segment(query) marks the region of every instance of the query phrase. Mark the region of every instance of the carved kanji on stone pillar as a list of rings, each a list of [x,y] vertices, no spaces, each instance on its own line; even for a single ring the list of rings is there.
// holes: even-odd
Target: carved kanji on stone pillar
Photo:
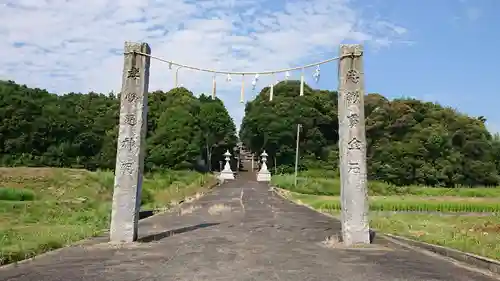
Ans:
[[[339,74],[338,116],[339,122],[339,140],[341,183],[341,200],[342,210],[341,214],[343,242],[347,245],[370,243],[368,219],[367,214],[368,210],[367,189],[366,146],[366,141],[364,107],[364,93],[363,50],[361,45],[341,45],[340,49]]]
[[[150,47],[144,43],[135,43],[125,42],[125,57],[123,73],[120,106],[119,131],[117,150],[114,187],[110,232],[110,242],[131,242],[137,240],[138,225],[145,150],[145,138],[147,126],[147,111],[150,58],[133,52],[151,53]]]

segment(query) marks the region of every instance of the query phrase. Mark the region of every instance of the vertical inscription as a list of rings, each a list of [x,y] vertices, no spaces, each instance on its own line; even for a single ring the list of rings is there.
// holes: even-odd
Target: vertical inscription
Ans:
[[[359,115],[356,113],[351,113],[351,114],[347,116],[350,129],[351,128],[353,128],[358,125],[360,121],[359,119]]]
[[[133,66],[127,71],[128,75],[127,73],[127,78],[138,79],[140,78],[140,69],[134,66]]]
[[[348,142],[347,147],[350,150],[361,150],[363,145],[363,142],[355,137],[354,137]]]
[[[137,123],[137,116],[134,114],[126,114],[124,117],[124,123],[131,126],[135,126]]]
[[[349,169],[348,167],[348,173],[357,174],[359,174],[361,172],[359,163],[357,162],[349,162],[348,165]]]
[[[121,165],[121,174],[124,175],[132,176],[134,173],[134,162],[121,162],[120,167]]]
[[[347,71],[346,77],[347,81],[356,84],[358,84],[360,79],[360,76],[358,71],[354,69],[351,69]]]
[[[366,173],[366,137],[364,119],[364,84],[362,58],[362,47],[359,45],[341,45],[340,49],[339,74],[339,99],[338,103],[339,107],[338,113],[339,125],[339,141],[341,181],[341,198],[342,212],[341,216],[343,241],[348,246],[355,244],[365,244],[370,243],[369,238],[369,227],[367,221],[367,210]]]
[[[358,104],[360,101],[360,95],[358,90],[353,90],[355,91],[347,91],[344,93],[346,101],[347,101],[348,105],[348,106]]]
[[[128,92],[127,94],[126,92],[124,97],[127,102],[132,103],[136,102],[138,99],[138,95],[134,92]]]
[[[147,97],[149,78],[150,57],[141,54],[150,54],[150,47],[144,43],[130,43],[126,42],[125,47],[124,67],[122,74],[122,83],[120,109],[120,118],[115,171],[115,179],[110,231],[110,242],[131,242],[137,240],[138,221],[141,196],[142,181],[144,165],[145,139],[147,124]]]
[[[134,138],[132,137],[125,137],[121,142],[121,148],[126,149],[128,151],[133,151],[136,147],[136,142]]]

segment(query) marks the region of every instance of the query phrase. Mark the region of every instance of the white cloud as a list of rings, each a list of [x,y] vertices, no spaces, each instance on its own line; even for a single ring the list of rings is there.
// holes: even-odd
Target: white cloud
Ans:
[[[480,9],[473,7],[467,7],[465,11],[467,18],[471,21],[475,21],[479,19],[481,17],[482,13]]]
[[[252,0],[92,0],[0,0],[0,17],[2,21],[0,28],[0,78],[8,79],[60,93],[96,91],[100,92],[119,91],[123,59],[123,41],[144,41],[151,45],[153,55],[186,64],[228,70],[247,71],[277,69],[326,58],[325,54],[333,55],[337,52],[338,44],[344,41],[364,42],[377,47],[386,47],[392,44],[408,31],[403,27],[364,15],[348,0],[279,0],[274,1]],[[243,114],[243,105],[238,104],[240,81],[236,76],[229,85],[222,76],[218,81],[218,93],[223,99],[238,125]],[[181,69],[179,82],[196,93],[209,92],[211,88],[211,75]],[[174,71],[168,71],[168,65],[153,60],[151,68],[150,90],[162,89],[167,90],[173,86]],[[252,78],[247,78],[246,99],[252,98],[250,82]],[[270,83],[270,78],[261,77],[260,86]]]
[[[483,13],[482,9],[479,8],[475,6],[476,2],[471,3],[470,1],[464,0],[460,0],[460,8],[459,15],[457,15],[452,18],[453,23],[456,24],[457,21],[465,20],[470,22],[474,22],[478,20],[482,17]]]

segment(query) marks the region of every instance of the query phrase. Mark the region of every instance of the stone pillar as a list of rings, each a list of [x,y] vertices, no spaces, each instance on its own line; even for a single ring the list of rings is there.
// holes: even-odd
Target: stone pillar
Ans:
[[[111,216],[110,237],[110,242],[132,242],[137,240],[139,214],[146,142],[145,138],[147,129],[147,98],[149,79],[150,57],[136,54],[132,52],[152,53],[147,43],[136,43],[126,42],[122,86],[120,101],[119,133],[118,138],[113,199]]]
[[[369,244],[368,206],[367,189],[366,139],[364,108],[364,94],[363,49],[361,45],[340,45],[340,56],[353,55],[348,57],[341,57],[339,64],[339,83],[338,108],[339,130],[340,173],[341,183],[341,202],[342,210],[341,214],[343,242],[348,246],[355,244]]]
[[[267,158],[268,154],[264,151],[263,152],[261,155],[262,159],[262,163],[261,168],[258,173],[257,176],[257,181],[260,182],[270,182],[271,180],[271,175],[269,171],[268,170],[266,162],[267,162]]]
[[[230,157],[231,155],[228,149],[225,154],[224,153],[226,163],[225,164],[224,168],[221,172],[219,178],[225,180],[230,180],[235,179],[233,171],[231,170],[230,163]]]

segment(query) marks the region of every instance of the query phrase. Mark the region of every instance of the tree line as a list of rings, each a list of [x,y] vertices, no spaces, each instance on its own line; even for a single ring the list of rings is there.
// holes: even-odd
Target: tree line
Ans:
[[[408,98],[389,100],[378,94],[367,94],[365,100],[368,178],[400,185],[419,184],[433,186],[494,186],[499,184],[500,158],[500,140],[485,129],[485,117],[474,118],[461,113],[452,108]],[[272,159],[269,164],[276,162],[277,170],[288,172],[293,171],[295,160],[296,130],[298,123],[302,125],[299,143],[300,160],[299,165],[300,169],[322,169],[331,170],[338,175],[339,152],[338,147],[338,94],[334,91],[317,90],[305,85],[304,96],[299,96],[300,82],[296,81],[281,82],[275,86],[273,100],[269,101],[270,87],[264,88],[255,99],[247,104],[240,132],[240,138],[244,145],[255,154],[265,149]]]
[[[484,117],[471,117],[439,104],[406,98],[389,100],[378,94],[367,94],[365,100],[368,174],[369,178],[399,185],[421,184],[435,186],[492,186],[500,184],[500,139],[486,130]],[[120,95],[95,93],[55,95],[42,89],[32,88],[9,81],[0,81],[0,166],[45,166],[96,169],[115,169]],[[296,130],[298,124],[303,125],[299,142],[300,154],[299,169],[327,169],[338,175],[338,145],[337,92],[313,89],[305,84],[304,96],[298,96],[300,81],[287,81],[274,86],[274,100],[269,101],[269,87],[264,88],[254,100],[247,103],[239,137],[246,148],[257,154],[265,150],[270,155],[268,164],[283,172],[294,171]],[[145,161],[146,170],[165,169],[218,169],[225,150],[232,150],[238,141],[235,125],[221,100],[203,94],[198,97],[185,88],[176,88],[167,92],[157,91],[149,93],[148,106],[147,155]]]
[[[110,94],[106,95],[92,92],[87,94],[73,93],[62,95],[51,94],[45,90],[17,84],[13,81],[0,81],[0,166],[43,166],[85,168],[90,170],[101,169],[114,169],[117,145],[120,95]],[[236,128],[234,123],[221,100],[203,94],[198,97],[185,88],[176,88],[167,92],[157,91],[148,94],[147,154],[145,161],[145,170],[150,171],[161,169],[218,169],[225,150],[233,148],[237,142]]]

